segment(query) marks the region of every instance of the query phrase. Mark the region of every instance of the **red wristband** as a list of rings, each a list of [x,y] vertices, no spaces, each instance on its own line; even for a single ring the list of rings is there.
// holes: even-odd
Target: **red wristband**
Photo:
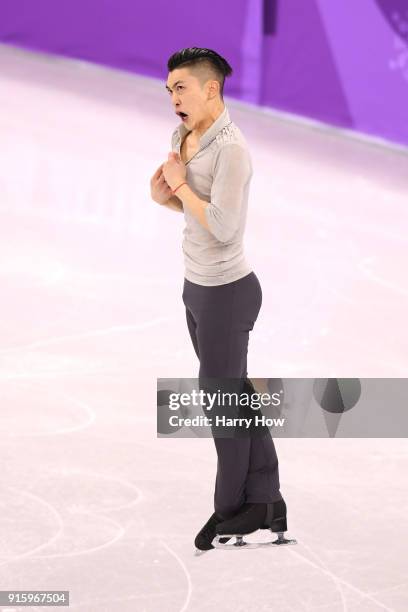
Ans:
[[[177,190],[184,184],[187,184],[187,182],[185,181],[183,182],[179,185],[175,188],[177,189],[172,190],[172,194],[174,195]]]

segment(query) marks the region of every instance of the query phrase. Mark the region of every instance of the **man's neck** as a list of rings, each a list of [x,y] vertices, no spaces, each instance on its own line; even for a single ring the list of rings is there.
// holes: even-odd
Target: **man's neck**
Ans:
[[[198,142],[202,136],[208,129],[219,117],[225,109],[225,105],[223,104],[212,111],[209,114],[198,127],[190,132],[191,136]]]

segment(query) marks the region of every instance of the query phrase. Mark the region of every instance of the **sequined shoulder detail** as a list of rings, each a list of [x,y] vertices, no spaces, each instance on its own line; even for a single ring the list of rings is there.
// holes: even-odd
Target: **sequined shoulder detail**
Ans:
[[[180,137],[178,128],[177,128],[173,131],[171,139],[171,145],[173,151],[175,149],[177,144],[179,141]]]
[[[217,134],[216,139],[217,145],[220,147],[229,143],[239,142],[240,140],[239,136],[232,122],[227,125]]]

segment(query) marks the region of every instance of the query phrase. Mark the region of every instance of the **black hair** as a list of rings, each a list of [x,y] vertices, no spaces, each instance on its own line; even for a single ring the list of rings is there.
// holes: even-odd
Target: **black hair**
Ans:
[[[220,95],[223,100],[223,93],[225,77],[230,76],[233,72],[231,67],[225,59],[213,50],[205,48],[190,47],[188,48],[184,48],[172,55],[168,60],[167,65],[169,72],[170,72],[177,68],[198,65],[202,63],[205,64],[209,64],[213,70],[220,85]]]

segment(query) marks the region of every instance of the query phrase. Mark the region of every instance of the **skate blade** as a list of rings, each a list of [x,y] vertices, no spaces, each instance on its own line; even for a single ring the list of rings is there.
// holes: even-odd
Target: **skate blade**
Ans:
[[[212,548],[209,549],[211,550],[201,550],[201,548],[198,548],[196,547],[194,554],[196,557],[200,557],[202,555],[207,552],[211,552],[209,551],[214,549]],[[225,545],[226,542],[230,539],[229,536],[220,536],[220,541],[221,545]],[[214,541],[212,543],[214,546]]]
[[[204,550],[198,549],[196,546],[195,551],[195,556],[200,556],[205,553],[209,552],[209,550]],[[230,539],[229,536],[220,536],[220,541],[221,545],[223,545]],[[214,546],[214,541],[212,543]]]
[[[215,548],[227,550],[238,550],[242,548],[249,549],[264,547],[292,545],[298,544],[296,539],[288,539],[284,537],[283,532],[279,532],[276,540],[265,542],[248,542],[244,540],[245,536],[238,534],[224,534],[221,536],[216,536],[212,543]],[[226,537],[237,539],[234,543],[230,544],[222,543],[220,540]]]

